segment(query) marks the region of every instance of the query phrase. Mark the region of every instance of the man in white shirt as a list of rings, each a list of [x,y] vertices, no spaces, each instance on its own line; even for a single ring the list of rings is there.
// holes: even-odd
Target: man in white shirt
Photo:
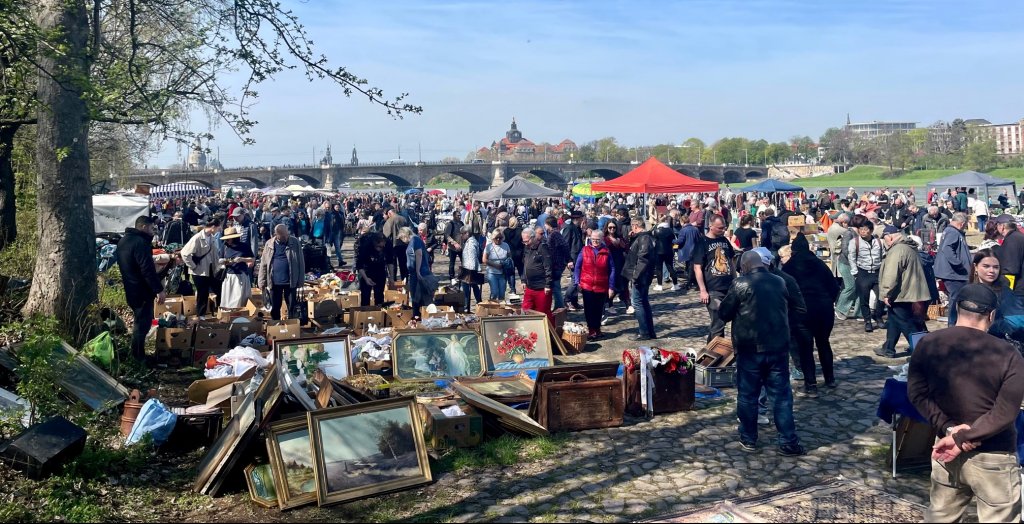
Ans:
[[[978,232],[984,232],[989,212],[988,203],[984,198],[976,198],[975,189],[969,189],[968,204],[977,221]]]

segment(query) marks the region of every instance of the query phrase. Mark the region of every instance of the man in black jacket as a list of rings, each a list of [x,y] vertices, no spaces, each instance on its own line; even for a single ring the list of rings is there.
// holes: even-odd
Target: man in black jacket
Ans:
[[[167,296],[157,275],[152,255],[153,223],[149,216],[142,216],[136,219],[134,228],[127,228],[123,237],[116,247],[115,255],[122,278],[127,303],[133,309],[134,325],[131,349],[133,357],[141,361],[145,359],[145,339],[151,327],[154,316],[154,297],[161,305]]]
[[[570,271],[574,270],[574,263],[583,247],[583,231],[581,226],[584,216],[581,211],[573,211],[570,216],[570,220],[563,228],[561,233],[563,238],[567,244],[569,249],[569,261],[567,266]],[[570,282],[570,286],[565,295],[565,300],[568,304],[569,310],[573,311],[581,309],[579,302],[579,287],[574,283]]]
[[[631,304],[634,309],[634,315],[638,322],[638,335],[632,340],[637,341],[651,340],[656,338],[653,319],[653,313],[649,299],[649,292],[657,260],[657,251],[656,242],[650,232],[644,230],[644,220],[639,217],[633,217],[631,221],[632,235],[633,239],[623,269],[623,274],[632,287]]]
[[[452,219],[445,227],[443,235],[448,247],[449,267],[448,271],[449,279],[456,284],[455,261],[458,257],[461,268],[462,256],[462,251],[463,247],[460,240],[461,230],[464,225],[460,218],[459,214],[456,210]]]
[[[548,216],[543,225],[545,238],[551,258],[552,284],[551,282],[553,309],[559,309],[565,307],[563,291],[561,287],[561,280],[564,272],[570,260],[570,250],[568,245],[558,229],[558,220],[553,216]]]
[[[789,331],[788,307],[789,293],[783,279],[767,271],[758,252],[750,251],[742,255],[740,262],[742,276],[734,281],[722,302],[718,312],[723,321],[732,322],[731,336],[737,364],[737,415],[740,422],[739,433],[741,449],[755,452],[758,435],[757,420],[759,395],[763,386],[774,403],[773,412],[779,436],[780,454],[787,456],[803,455],[805,451],[799,442],[792,410],[793,401],[789,370],[789,337],[778,335]]]
[[[1011,287],[1016,295],[1020,296],[1024,295],[1024,235],[1019,231],[1013,216],[1008,214],[1002,214],[993,220],[997,225],[998,231],[1003,237],[1003,243],[996,252],[1000,265],[1001,274],[1006,277],[1012,277]]]
[[[549,252],[548,245],[544,242],[541,234],[533,228],[524,228],[521,234],[524,247],[523,258],[524,269],[523,274],[524,292],[522,304],[523,309],[542,312],[551,318],[552,291],[551,286],[552,281],[552,258]]]
[[[339,203],[334,203],[331,209],[326,212],[324,219],[324,233],[327,245],[333,246],[338,260],[338,267],[344,267],[346,264],[343,258],[342,252],[345,233],[345,216]]]

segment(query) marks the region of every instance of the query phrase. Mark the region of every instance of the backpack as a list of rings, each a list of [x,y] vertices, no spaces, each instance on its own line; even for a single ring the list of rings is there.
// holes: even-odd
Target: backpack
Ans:
[[[780,220],[776,220],[771,226],[770,235],[771,244],[770,249],[777,250],[786,245],[790,244],[790,235],[788,226]]]

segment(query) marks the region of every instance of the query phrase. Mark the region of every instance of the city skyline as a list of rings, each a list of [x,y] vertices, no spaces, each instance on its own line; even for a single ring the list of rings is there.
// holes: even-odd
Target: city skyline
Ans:
[[[708,142],[733,135],[781,142],[796,134],[817,139],[827,128],[842,126],[849,112],[854,122],[909,121],[924,127],[937,120],[984,118],[994,122],[1019,120],[1012,102],[1023,73],[1000,65],[1024,49],[1013,23],[1024,11],[1023,6],[994,2],[972,3],[907,1],[825,5],[789,1],[598,4],[524,2],[511,9],[473,2],[434,4],[399,2],[385,6],[338,1],[291,5],[321,52],[392,96],[408,91],[408,102],[423,106],[424,114],[393,120],[360,97],[345,99],[333,85],[308,82],[294,71],[260,87],[261,97],[253,110],[255,146],[244,147],[225,125],[210,129],[199,115],[193,115],[193,131],[217,134],[211,145],[226,166],[304,164],[317,162],[330,142],[337,158],[355,144],[362,162],[386,161],[394,158],[434,160],[449,156],[462,158],[504,133],[513,115],[531,141],[556,143],[568,137],[579,145],[611,135],[626,147],[681,142],[692,135]],[[147,161],[152,166],[178,164],[188,151],[169,143]]]

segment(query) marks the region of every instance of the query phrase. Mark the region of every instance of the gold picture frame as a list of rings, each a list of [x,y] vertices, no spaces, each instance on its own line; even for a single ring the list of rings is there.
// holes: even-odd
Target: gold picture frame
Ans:
[[[420,420],[414,397],[403,397],[307,413],[317,488],[317,500],[320,506],[342,503],[426,484],[433,480]]]
[[[522,412],[491,399],[462,384],[455,382],[451,386],[461,398],[473,407],[478,409],[487,419],[493,419],[502,429],[530,436],[548,436],[549,432],[546,428]]]
[[[481,377],[487,372],[487,366],[481,336],[473,330],[442,330],[402,331],[396,332],[392,344],[392,366],[395,380],[406,382],[430,381],[460,377]]]
[[[546,315],[540,314],[525,314],[499,317],[489,317],[481,319],[480,330],[480,335],[487,360],[487,372],[513,371],[535,369],[554,366],[554,352],[557,348],[553,344],[550,327],[550,323]],[[502,355],[498,349],[509,329],[521,335],[536,335],[536,339],[533,343],[536,355],[526,358],[531,355],[524,355],[522,362],[516,362],[512,356]]]
[[[270,425],[266,433],[266,444],[273,474],[278,506],[282,511],[317,502],[315,470],[307,417],[302,417],[283,420]]]
[[[277,498],[276,489],[271,468],[269,464],[251,464],[244,469],[247,484],[251,499],[255,503],[266,508],[273,508],[278,505]]]

